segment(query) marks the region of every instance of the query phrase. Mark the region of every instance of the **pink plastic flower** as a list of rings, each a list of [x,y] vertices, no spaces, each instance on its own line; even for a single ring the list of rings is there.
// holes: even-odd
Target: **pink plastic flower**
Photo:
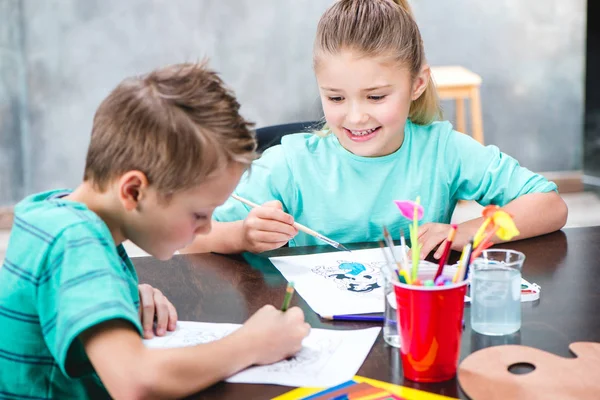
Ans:
[[[417,211],[417,219],[420,220],[423,218],[424,211],[423,206],[412,201],[408,200],[403,201],[395,200],[393,201],[397,206],[404,217],[410,220],[413,220],[415,207]]]

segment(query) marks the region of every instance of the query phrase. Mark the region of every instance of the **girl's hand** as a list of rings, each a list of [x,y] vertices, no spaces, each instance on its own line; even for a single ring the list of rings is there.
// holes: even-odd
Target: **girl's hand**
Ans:
[[[163,295],[161,291],[147,284],[141,284],[138,286],[140,301],[139,314],[144,333],[144,339],[150,339],[154,337],[154,331],[153,327],[156,319],[156,336],[163,336],[167,331],[175,331],[178,316],[175,308],[169,300]]]
[[[432,250],[433,250],[439,245],[433,256],[436,260],[440,259],[445,248],[449,231],[451,227],[449,224],[433,223],[425,223],[419,227],[418,234],[418,240],[422,245],[420,257],[422,259],[426,258]],[[468,239],[462,238],[460,231],[459,228],[455,237],[452,243],[452,250],[462,251],[462,248]]]
[[[252,209],[246,218],[243,223],[243,243],[246,250],[254,253],[258,253],[278,248],[283,246],[299,232],[293,225],[294,221],[292,216],[284,212],[281,202],[276,200],[265,203],[261,206]]]

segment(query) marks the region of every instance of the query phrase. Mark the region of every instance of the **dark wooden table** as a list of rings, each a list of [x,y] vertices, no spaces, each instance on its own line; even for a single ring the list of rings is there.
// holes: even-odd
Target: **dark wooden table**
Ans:
[[[502,344],[519,344],[534,347],[566,357],[572,357],[568,349],[570,343],[578,341],[600,341],[600,227],[568,229],[540,237],[502,245],[522,252],[527,256],[523,270],[523,278],[540,285],[542,289],[540,301],[522,304],[522,329],[515,334],[502,337],[489,337],[473,333],[470,326],[470,310],[467,305],[464,318],[466,325],[461,344],[461,360],[472,352],[485,347]],[[261,306],[269,303],[278,306],[282,303],[286,281],[266,257],[277,255],[291,255],[330,251],[330,247],[284,248],[260,255],[228,256],[212,254],[180,255],[165,263],[148,257],[133,259],[142,283],[148,283],[162,290],[177,308],[181,320],[212,322],[242,323]],[[381,334],[357,374],[453,397],[467,398],[460,388],[456,379],[436,384],[420,384],[403,379],[399,351],[386,345]],[[192,398],[207,399],[268,399],[293,389],[284,386],[219,383]],[[300,296],[296,295],[291,303],[302,308],[310,325],[315,328],[352,329],[376,326],[367,323],[324,322],[312,311]],[[349,246],[353,249],[375,247],[372,243]]]

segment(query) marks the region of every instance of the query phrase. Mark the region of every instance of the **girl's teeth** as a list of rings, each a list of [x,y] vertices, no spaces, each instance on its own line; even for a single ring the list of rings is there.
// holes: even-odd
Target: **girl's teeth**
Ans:
[[[369,134],[376,130],[378,128],[374,128],[372,129],[357,131],[352,130],[351,132],[353,135],[362,136]]]

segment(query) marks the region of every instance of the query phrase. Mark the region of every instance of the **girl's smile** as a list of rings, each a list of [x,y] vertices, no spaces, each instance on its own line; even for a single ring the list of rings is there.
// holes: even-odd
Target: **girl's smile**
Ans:
[[[381,126],[377,126],[379,127],[368,129],[356,130],[345,128],[343,128],[346,133],[350,139],[356,142],[365,142],[373,138],[378,134],[381,129]]]

